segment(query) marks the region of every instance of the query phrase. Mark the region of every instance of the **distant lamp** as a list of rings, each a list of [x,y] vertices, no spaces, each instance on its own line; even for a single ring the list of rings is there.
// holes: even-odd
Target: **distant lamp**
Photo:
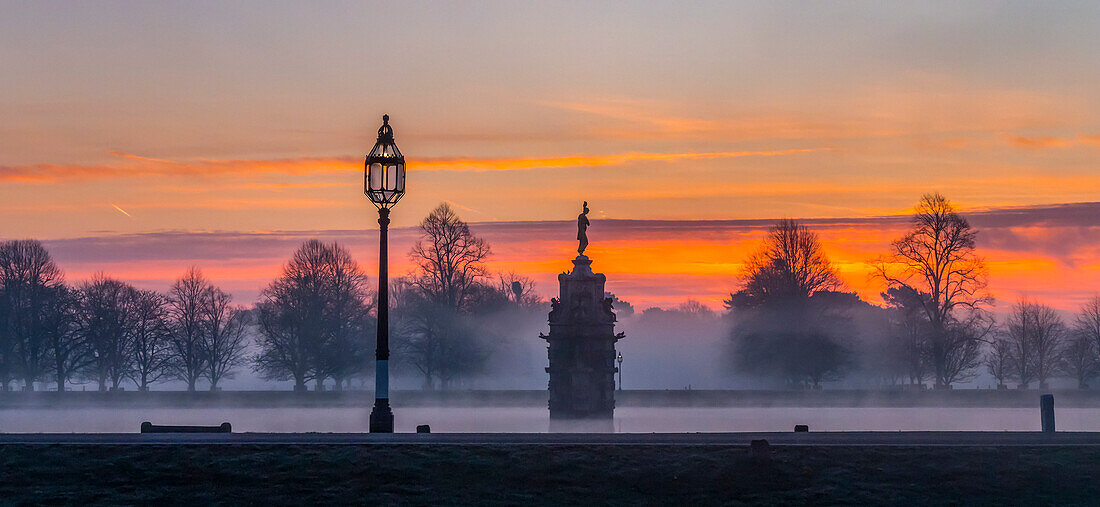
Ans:
[[[380,209],[388,209],[395,205],[403,196],[405,192],[405,159],[395,143],[393,131],[388,122],[389,116],[383,115],[383,124],[378,131],[377,141],[365,160],[365,193],[372,202]]]
[[[619,386],[618,390],[621,391],[622,389],[622,369],[623,357],[620,351],[617,356],[618,371],[619,381]]]
[[[388,122],[389,116],[383,115],[383,124],[379,129],[376,143],[365,159],[365,194],[378,209],[380,230],[379,285],[377,296],[377,327],[375,404],[370,415],[369,431],[373,433],[393,433],[394,419],[388,396],[388,362],[389,354],[388,311],[389,307],[388,288],[388,239],[389,211],[405,194],[405,160],[394,141],[393,131]]]

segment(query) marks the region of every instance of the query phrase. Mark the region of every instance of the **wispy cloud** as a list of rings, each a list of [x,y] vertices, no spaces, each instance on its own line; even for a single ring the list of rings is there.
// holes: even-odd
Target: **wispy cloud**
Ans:
[[[204,159],[185,161],[173,161],[112,152],[114,156],[120,159],[117,164],[87,165],[71,165],[41,164],[17,166],[0,166],[0,182],[35,183],[50,183],[66,180],[85,180],[119,178],[180,176],[206,176],[266,173],[270,174],[293,175],[329,174],[358,169],[358,159],[349,157],[316,157],[266,160]]]
[[[1070,138],[1056,137],[1037,137],[1007,136],[1007,142],[1011,145],[1016,147],[1030,149],[1067,148],[1079,146],[1100,146],[1100,135],[1092,135],[1080,134],[1075,137]]]
[[[0,166],[0,182],[31,183],[50,183],[66,180],[178,176],[214,176],[223,175],[270,174],[298,176],[342,173],[350,171],[362,171],[359,157],[319,157],[261,160],[225,159],[203,159],[187,161],[175,161],[118,153],[112,153],[121,160],[117,165],[62,165],[44,164],[17,166]],[[446,157],[408,158],[408,169],[419,171],[494,171],[616,166],[638,161],[655,161],[668,162],[746,157],[769,157],[799,154],[825,150],[830,148],[802,148],[778,150],[661,153],[633,152],[610,154],[579,154],[548,157],[514,157],[492,158]]]
[[[376,252],[375,235],[362,230],[302,230],[234,232],[170,231],[138,234],[108,235],[45,241],[51,252],[76,279],[104,269],[123,278],[147,281],[149,286],[163,287],[191,263],[211,268],[246,301],[264,285],[299,244],[311,237],[345,244],[365,263],[371,263]],[[751,220],[599,220],[593,222],[591,254],[617,293],[634,301],[669,302],[669,293],[713,300],[736,285],[741,262],[774,223],[773,219]],[[1100,266],[1100,251],[1093,240],[1100,232],[1100,203],[1071,203],[1058,205],[1003,208],[969,212],[965,214],[979,230],[979,248],[990,260],[995,289],[1010,300],[1021,290],[1046,294],[1051,302],[1069,310],[1088,292],[1094,291],[1100,272],[1088,266]],[[495,247],[490,263],[494,269],[514,270],[540,279],[542,293],[552,292],[555,274],[566,268],[574,247],[575,222],[571,221],[473,222],[471,228]],[[831,259],[838,265],[848,286],[873,301],[881,288],[867,279],[867,261],[884,252],[888,245],[908,227],[909,215],[802,220],[819,234]],[[415,226],[390,229],[393,273],[401,273],[410,268],[405,255],[419,233]]]
[[[621,165],[633,162],[650,161],[673,162],[687,160],[700,160],[745,157],[768,157],[790,155],[826,150],[830,148],[804,148],[798,149],[744,151],[702,152],[657,153],[633,152],[603,155],[585,155],[581,154],[552,157],[494,158],[444,158],[418,159],[410,162],[411,168],[415,162],[415,170],[448,170],[455,171],[470,170],[474,171],[547,169],[577,167],[600,167]]]

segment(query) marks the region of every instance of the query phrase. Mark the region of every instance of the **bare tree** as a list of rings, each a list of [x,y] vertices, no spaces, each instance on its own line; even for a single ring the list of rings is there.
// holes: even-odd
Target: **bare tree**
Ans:
[[[1100,374],[1100,359],[1096,345],[1088,336],[1075,331],[1067,342],[1061,354],[1062,361],[1061,366],[1064,373],[1078,381],[1078,389],[1088,389],[1088,381]]]
[[[474,287],[486,274],[484,260],[492,253],[487,241],[475,236],[447,203],[441,203],[420,223],[421,237],[410,251],[410,258],[417,268],[416,274],[410,279],[414,286],[435,303],[460,310],[465,306]]]
[[[200,344],[201,354],[203,358],[204,368],[202,375],[210,381],[210,391],[217,391],[220,379],[233,377],[233,369],[245,363],[244,353],[247,346],[247,326],[245,310],[232,306],[232,296],[216,287],[211,286],[207,290],[208,295],[204,299],[200,312],[204,324]]]
[[[261,350],[253,359],[255,369],[267,378],[295,380],[295,390],[304,391],[308,380],[315,379],[320,384],[328,376],[335,378],[338,384],[364,368],[371,347],[372,323],[369,314],[367,278],[346,249],[335,243],[327,244],[311,239],[302,245],[283,269],[283,274],[264,289],[257,307],[260,335],[258,339]]]
[[[1004,339],[995,339],[991,343],[985,358],[985,364],[989,373],[998,383],[998,389],[1002,389],[1006,388],[1006,380],[1011,376],[1012,366],[1012,344],[1008,341]]]
[[[770,300],[807,299],[818,291],[837,289],[841,284],[835,269],[823,252],[817,234],[795,221],[790,219],[781,221],[772,228],[760,249],[751,256],[746,263],[743,276],[745,282],[742,292],[732,295],[726,307],[733,307],[736,299],[747,299],[746,304],[752,305],[765,303]]]
[[[794,220],[782,220],[772,228],[761,247],[747,259],[743,275],[744,287],[724,302],[730,311],[734,325],[729,336],[734,346],[733,364],[740,371],[758,376],[770,376],[782,379],[788,387],[819,387],[822,381],[838,379],[850,364],[848,347],[842,343],[841,336],[851,331],[842,318],[848,308],[830,296],[841,284],[834,268],[823,252],[817,235]],[[706,314],[703,304],[689,301],[679,309],[682,314],[698,316]]]
[[[50,354],[52,372],[59,393],[65,393],[65,384],[75,375],[86,367],[92,358],[90,351],[78,329],[77,313],[80,303],[80,291],[61,285],[50,292],[46,304],[44,321]]]
[[[174,375],[187,384],[187,390],[192,392],[196,390],[196,382],[205,372],[206,363],[202,343],[204,334],[205,320],[203,312],[210,294],[211,285],[203,276],[199,268],[191,267],[170,287],[168,294],[168,308],[172,354],[171,368]]]
[[[23,379],[26,390],[33,390],[35,381],[41,380],[49,367],[49,347],[51,339],[51,302],[63,301],[55,298],[64,286],[63,273],[40,242],[31,240],[16,240],[0,243],[0,309],[0,315],[5,319],[0,325],[3,348],[6,373],[2,379],[7,386],[8,377]]]
[[[130,331],[133,344],[133,367],[130,373],[131,379],[137,384],[140,391],[148,391],[151,384],[156,382],[169,373],[169,367],[172,357],[172,353],[168,320],[167,302],[165,297],[153,291],[135,289],[130,295],[129,302],[133,318]]]
[[[107,391],[108,385],[117,390],[122,380],[129,376],[132,359],[131,308],[129,301],[133,287],[116,279],[97,273],[91,281],[83,283],[80,288],[80,303],[78,313],[78,331],[92,356],[87,373],[98,382],[99,391]]]
[[[1021,386],[1026,388],[1031,378],[1039,380],[1041,389],[1047,389],[1047,380],[1056,374],[1067,329],[1054,308],[1025,300],[1021,300],[1014,307],[1008,323],[1008,335],[1013,344],[1017,375],[1021,382]]]
[[[977,311],[990,302],[985,293],[987,274],[984,262],[975,252],[975,240],[977,233],[943,196],[937,193],[923,196],[912,219],[913,230],[891,244],[891,254],[876,264],[876,275],[891,286],[902,286],[929,296],[920,303],[931,325],[929,340],[929,355],[937,387],[950,387],[951,370],[957,365],[970,363],[966,357],[953,357],[957,353],[967,354],[979,349],[980,343],[958,343],[972,333],[949,333],[954,322],[967,318],[959,313]]]
[[[0,282],[0,391],[9,391],[11,388],[10,384],[15,376],[15,344],[14,327],[12,323],[14,309],[4,288],[3,282]]]
[[[431,390],[437,384],[445,389],[457,379],[481,370],[490,352],[479,337],[488,331],[469,316],[473,311],[480,314],[491,313],[513,299],[511,287],[502,287],[498,290],[485,281],[487,273],[484,262],[491,252],[489,244],[483,239],[476,237],[448,204],[442,203],[420,223],[421,236],[410,252],[410,259],[417,267],[408,279],[409,287],[399,292],[404,296],[394,309],[398,322],[395,346],[402,351],[402,362],[413,367],[424,379],[424,387]],[[519,283],[520,300],[524,292],[524,281],[516,279]]]
[[[366,370],[374,345],[372,338],[376,332],[376,320],[370,315],[371,307],[369,303],[370,293],[367,284],[368,278],[346,248],[335,243],[328,245],[327,280],[327,294],[328,306],[325,341],[317,362],[320,380],[326,377],[333,377],[335,389],[340,390],[345,382],[350,382],[350,377]]]
[[[1031,382],[1035,380],[1035,343],[1031,335],[1034,326],[1033,319],[1034,315],[1026,305],[1024,301],[1020,301],[1014,306],[1013,310],[1003,328],[1004,339],[1011,345],[1011,368],[1012,374],[1019,383],[1018,387],[1022,389],[1028,388]]]
[[[1083,336],[1092,341],[1096,349],[1100,352],[1100,296],[1094,296],[1085,303],[1082,307],[1074,322],[1074,330],[1078,335]]]
[[[956,319],[950,322],[942,337],[938,356],[942,368],[938,374],[941,388],[949,388],[954,383],[967,381],[973,379],[978,374],[975,370],[981,363],[982,345],[992,333],[994,328],[994,323],[986,314],[979,312],[969,312],[965,319]],[[935,346],[933,346],[933,365],[937,356]]]
[[[694,299],[690,299],[677,306],[676,310],[687,315],[699,317],[710,317],[714,316],[714,311],[706,305]]]

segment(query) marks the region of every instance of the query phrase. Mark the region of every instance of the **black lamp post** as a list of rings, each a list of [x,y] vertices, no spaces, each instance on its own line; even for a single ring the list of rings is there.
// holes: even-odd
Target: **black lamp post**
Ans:
[[[379,282],[377,301],[377,328],[375,404],[370,415],[369,429],[370,433],[393,433],[394,416],[389,404],[388,375],[389,348],[388,343],[388,239],[389,211],[405,193],[405,160],[395,143],[392,129],[389,125],[389,115],[383,115],[383,124],[378,131],[377,141],[365,160],[365,193],[378,209],[380,230]]]
[[[623,357],[620,351],[617,356],[619,382],[618,390],[621,391],[622,389],[622,369]]]

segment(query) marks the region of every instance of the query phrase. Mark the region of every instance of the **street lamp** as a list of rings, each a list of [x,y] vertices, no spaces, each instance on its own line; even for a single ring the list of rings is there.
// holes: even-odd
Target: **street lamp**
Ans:
[[[618,369],[619,383],[619,391],[623,390],[622,389],[622,369],[623,357],[620,351],[617,356]]]
[[[369,421],[369,432],[374,433],[393,433],[394,417],[389,404],[388,379],[389,338],[388,327],[388,238],[389,212],[405,193],[405,160],[395,143],[392,129],[389,124],[389,115],[383,115],[383,124],[379,129],[376,143],[365,159],[365,194],[378,209],[380,230],[379,281],[377,300],[377,328],[375,402]]]

